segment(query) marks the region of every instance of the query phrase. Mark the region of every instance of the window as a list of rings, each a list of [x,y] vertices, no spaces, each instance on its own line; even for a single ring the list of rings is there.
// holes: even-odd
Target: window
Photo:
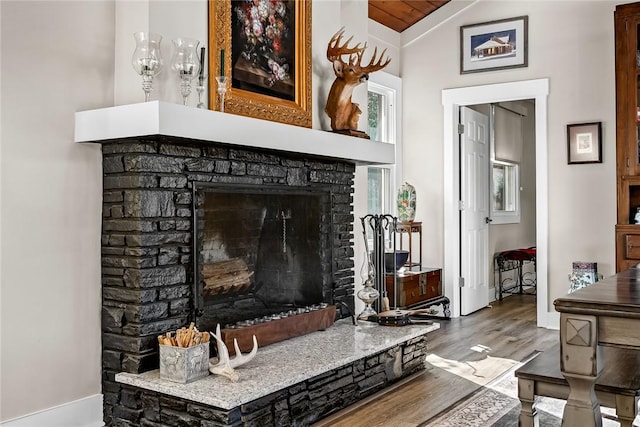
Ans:
[[[388,129],[389,108],[391,107],[386,94],[372,91],[370,87],[368,94],[368,134],[372,140],[384,142],[389,142]]]
[[[391,189],[390,180],[391,168],[387,167],[368,167],[368,182],[367,213],[372,214],[383,214],[390,213],[392,208],[390,201]]]
[[[401,176],[401,148],[397,141],[399,141],[399,130],[398,126],[400,97],[401,79],[397,77],[380,71],[372,74],[368,83],[368,133],[371,139],[383,143],[396,144],[396,165],[368,166],[368,188],[367,209],[369,214],[395,214],[395,204],[391,201],[395,200],[394,189]]]
[[[493,224],[520,223],[519,190],[519,167],[518,163],[495,160],[491,162],[491,211],[490,215]]]

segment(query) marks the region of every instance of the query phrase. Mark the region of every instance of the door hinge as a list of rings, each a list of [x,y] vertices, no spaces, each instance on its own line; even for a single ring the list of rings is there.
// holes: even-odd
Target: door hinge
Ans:
[[[465,209],[464,201],[463,200],[459,200],[458,203],[458,210],[461,211]]]
[[[460,277],[459,280],[459,287],[461,288],[465,286],[465,281],[464,277]]]
[[[464,124],[460,123],[458,125],[458,134],[462,135],[463,133],[464,135],[464,128],[465,130]]]

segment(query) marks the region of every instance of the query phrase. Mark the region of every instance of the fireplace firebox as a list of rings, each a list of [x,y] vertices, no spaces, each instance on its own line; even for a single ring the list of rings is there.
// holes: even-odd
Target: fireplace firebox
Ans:
[[[270,321],[287,313],[296,313],[301,309],[333,303],[332,286],[333,282],[331,200],[330,187],[306,188],[302,187],[223,185],[219,184],[193,183],[194,214],[194,317],[199,330],[215,330],[217,323],[226,329]]]

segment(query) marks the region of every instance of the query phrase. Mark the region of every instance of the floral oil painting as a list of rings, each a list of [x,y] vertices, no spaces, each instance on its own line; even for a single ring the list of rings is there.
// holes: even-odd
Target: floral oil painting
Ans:
[[[240,1],[231,1],[232,55],[232,87],[282,99],[291,101],[295,100],[296,52],[296,19],[295,0],[242,0]]]

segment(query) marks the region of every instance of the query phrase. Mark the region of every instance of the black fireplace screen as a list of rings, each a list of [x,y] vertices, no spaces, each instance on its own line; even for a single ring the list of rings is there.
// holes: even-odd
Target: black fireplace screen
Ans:
[[[194,306],[197,326],[202,330],[213,330],[218,323],[224,327],[323,302],[331,303],[331,199],[329,190],[324,190],[284,187],[243,187],[199,184],[194,190],[195,234],[195,272]]]

